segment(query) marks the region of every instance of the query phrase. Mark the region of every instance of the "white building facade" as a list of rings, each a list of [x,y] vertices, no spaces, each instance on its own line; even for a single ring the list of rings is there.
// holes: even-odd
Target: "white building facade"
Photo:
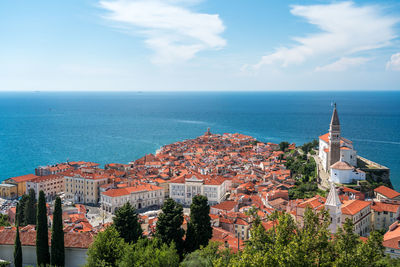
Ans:
[[[361,180],[365,180],[366,178],[366,174],[364,171],[357,169],[346,162],[344,161],[340,161],[338,162],[337,162],[331,166],[330,177],[331,181],[335,183],[346,184]]]
[[[220,177],[216,178],[210,178],[198,177],[193,175],[188,178],[182,177],[172,180],[169,185],[170,193],[170,197],[179,203],[187,206],[192,203],[192,198],[197,195],[203,195],[207,197],[210,205],[214,205],[219,203],[225,200],[226,194],[231,186],[231,181]]]
[[[147,208],[152,206],[156,206],[160,207],[163,205],[165,197],[165,190],[161,187],[153,185],[147,184],[142,184],[129,187],[121,188],[110,189],[104,192],[101,192],[101,199],[100,203],[103,210],[109,212],[113,214],[121,207],[128,202],[137,209],[142,209]]]

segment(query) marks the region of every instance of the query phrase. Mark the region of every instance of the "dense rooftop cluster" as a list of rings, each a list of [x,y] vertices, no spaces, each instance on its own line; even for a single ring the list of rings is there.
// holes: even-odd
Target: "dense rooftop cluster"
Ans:
[[[50,206],[55,196],[61,196],[63,200],[63,214],[64,230],[68,246],[86,249],[93,236],[110,224],[112,215],[127,202],[138,210],[144,236],[154,236],[158,219],[159,209],[167,198],[171,198],[185,207],[189,207],[194,195],[205,195],[210,206],[210,215],[213,232],[212,240],[220,241],[234,252],[244,247],[244,241],[249,239],[251,227],[257,217],[265,229],[270,229],[274,223],[268,217],[275,211],[286,212],[302,225],[305,208],[310,208],[316,211],[327,209],[339,226],[347,218],[352,220],[355,227],[354,231],[361,236],[367,236],[372,228],[386,230],[391,226],[388,236],[391,241],[383,244],[394,244],[394,240],[400,241],[400,236],[393,233],[397,231],[397,219],[400,215],[400,193],[384,186],[376,188],[372,194],[366,195],[355,188],[332,186],[327,197],[320,195],[299,199],[289,199],[289,191],[299,185],[298,175],[293,176],[290,170],[286,168],[288,156],[299,155],[299,150],[293,143],[282,149],[278,144],[258,142],[254,137],[241,134],[213,134],[208,130],[205,134],[196,138],[163,146],[154,154],[149,154],[127,164],[117,163],[106,164],[103,169],[96,163],[79,161],[39,167],[31,174],[10,178],[0,185],[0,196],[7,199],[14,199],[33,190],[37,195],[39,191],[44,191]],[[0,231],[0,245],[12,244],[16,228],[2,227]],[[2,204],[3,213],[8,214],[11,223],[15,222],[16,213],[15,202],[9,200]],[[22,244],[30,245],[26,238],[32,230],[29,225],[22,229]],[[186,230],[190,218],[186,211],[182,227]],[[74,241],[81,232],[84,248]],[[392,254],[400,253],[400,248],[388,247]],[[49,208],[49,226],[53,223]],[[303,153],[302,157],[312,157]]]

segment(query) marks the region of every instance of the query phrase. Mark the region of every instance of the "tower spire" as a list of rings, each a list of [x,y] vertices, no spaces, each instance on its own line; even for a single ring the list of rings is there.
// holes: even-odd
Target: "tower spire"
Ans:
[[[332,129],[332,126],[339,126],[340,128],[340,124],[338,115],[336,105],[336,103],[334,103],[334,108],[332,116],[330,125]]]
[[[332,181],[331,183],[330,190],[327,199],[325,203],[325,207],[328,212],[329,212],[331,219],[331,223],[329,227],[329,229],[332,233],[336,233],[337,227],[341,225],[341,214],[342,216],[341,209],[341,205],[342,205],[337,191],[334,183]]]
[[[332,165],[340,160],[340,138],[341,140],[340,124],[337,109],[336,103],[335,102],[333,111],[330,125],[329,130],[329,147],[328,162],[327,170]]]

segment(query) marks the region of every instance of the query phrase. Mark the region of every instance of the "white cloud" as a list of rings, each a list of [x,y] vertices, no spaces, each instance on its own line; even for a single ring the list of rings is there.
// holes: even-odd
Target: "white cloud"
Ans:
[[[371,5],[367,6],[357,6],[352,2],[342,2],[323,5],[316,5],[304,6],[296,5],[291,7],[292,14],[306,19],[308,23],[312,24],[318,27],[322,32],[304,37],[298,37],[292,38],[298,43],[291,47],[281,47],[277,49],[272,53],[265,56],[256,64],[251,66],[253,69],[257,70],[266,65],[271,65],[285,67],[303,63],[310,59],[329,58],[336,60],[347,57],[358,52],[362,52],[389,46],[392,40],[397,37],[393,26],[400,21],[398,19],[382,15],[380,7]],[[339,63],[333,63],[333,67],[345,63],[349,66],[350,61],[344,62],[339,60]]]
[[[330,64],[323,66],[319,66],[314,70],[319,71],[335,72],[344,71],[350,68],[351,67],[358,66],[363,64],[370,60],[369,58],[361,57],[355,57],[351,58],[347,57],[344,57]]]
[[[101,0],[99,6],[110,12],[106,16],[107,19],[118,24],[126,29],[135,33],[141,34],[146,38],[145,43],[156,53],[153,59],[154,63],[169,63],[191,59],[199,52],[205,50],[222,48],[226,45],[226,41],[219,35],[226,29],[222,21],[217,14],[207,14],[194,12],[190,10],[190,6],[198,4],[201,0]]]
[[[390,60],[391,61],[387,62],[386,68],[389,70],[393,70],[400,71],[400,53],[397,53],[392,55]]]

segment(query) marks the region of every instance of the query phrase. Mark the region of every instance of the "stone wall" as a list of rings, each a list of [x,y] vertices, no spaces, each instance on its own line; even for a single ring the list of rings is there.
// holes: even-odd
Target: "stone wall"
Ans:
[[[371,180],[375,182],[382,182],[386,184],[390,187],[393,188],[390,178],[390,169],[385,166],[379,164],[367,159],[360,156],[357,156],[357,162],[358,168],[365,172],[366,172],[366,174],[367,180]]]

